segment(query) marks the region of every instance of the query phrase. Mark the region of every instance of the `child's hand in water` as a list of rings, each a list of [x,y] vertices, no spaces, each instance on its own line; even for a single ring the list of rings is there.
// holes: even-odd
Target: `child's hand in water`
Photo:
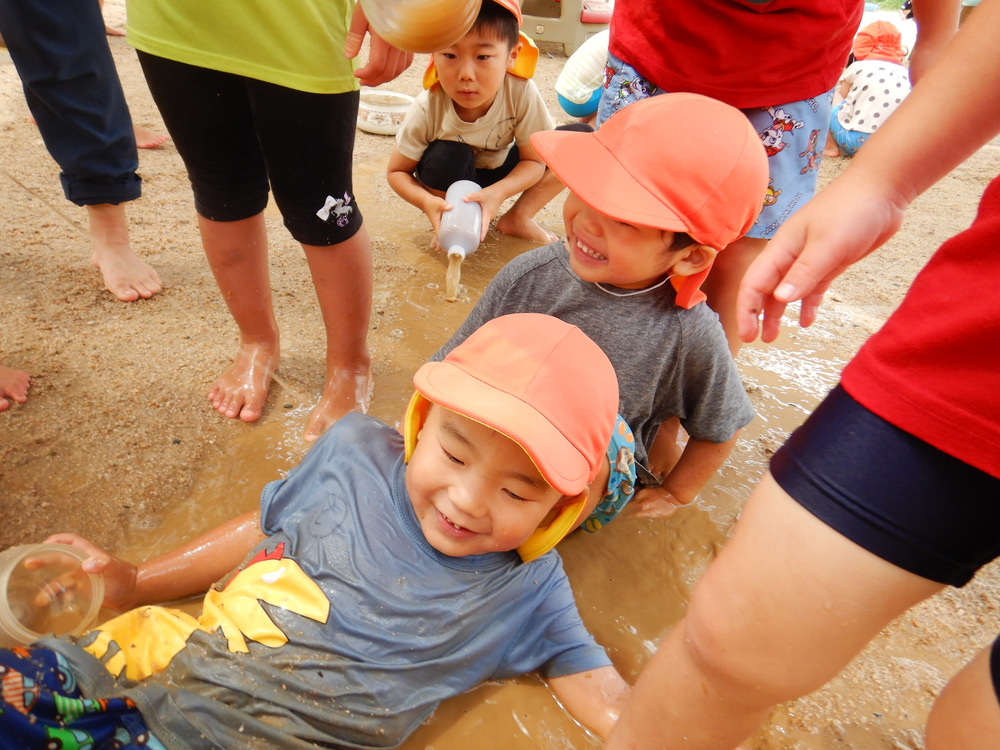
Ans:
[[[134,607],[132,599],[135,587],[137,572],[136,566],[112,555],[79,535],[68,533],[59,533],[46,538],[45,543],[61,543],[75,547],[87,553],[89,557],[80,565],[85,572],[103,576],[105,587],[104,606],[117,611],[123,611]]]
[[[683,508],[685,504],[678,500],[665,488],[661,486],[640,489],[627,507],[634,517],[645,518],[666,518],[672,516],[679,508]]]

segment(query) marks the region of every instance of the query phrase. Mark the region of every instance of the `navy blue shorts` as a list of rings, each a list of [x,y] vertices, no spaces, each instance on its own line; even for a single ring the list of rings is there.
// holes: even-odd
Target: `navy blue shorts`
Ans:
[[[990,655],[990,669],[993,687],[999,701],[1000,699],[1000,636],[992,644]]]
[[[963,587],[983,565],[1000,556],[1000,480],[951,456],[901,430],[867,410],[838,385],[771,459],[771,472],[778,484],[806,509],[846,537],[881,558],[916,575],[945,584]]]
[[[323,94],[304,92],[248,78],[184,64],[140,52],[138,56],[151,93],[190,177],[198,214],[213,221],[237,221],[257,215],[266,207],[270,187],[289,233],[302,244],[327,247],[350,239],[362,226],[362,217],[353,193],[352,163],[359,93]]]

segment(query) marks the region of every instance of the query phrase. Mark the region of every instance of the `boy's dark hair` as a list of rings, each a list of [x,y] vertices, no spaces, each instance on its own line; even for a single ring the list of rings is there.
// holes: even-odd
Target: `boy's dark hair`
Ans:
[[[693,244],[696,244],[694,239],[689,234],[681,232],[675,232],[672,244],[671,243],[670,251],[679,251]]]
[[[492,0],[483,0],[478,16],[471,29],[484,35],[488,35],[506,43],[509,51],[515,47],[519,39],[519,29],[517,20],[513,13]]]

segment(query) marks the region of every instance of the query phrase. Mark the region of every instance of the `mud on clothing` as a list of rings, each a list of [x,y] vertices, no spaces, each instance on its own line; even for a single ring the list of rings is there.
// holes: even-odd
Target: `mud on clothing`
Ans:
[[[608,666],[611,661],[584,628],[558,554],[554,550],[526,565],[514,551],[456,558],[438,553],[424,538],[405,489],[402,436],[392,428],[361,414],[348,414],[327,431],[286,479],[268,484],[262,495],[262,527],[269,537],[249,554],[239,571],[208,593],[200,619],[160,607],[144,607],[114,619],[75,643],[51,638],[41,643],[64,656],[87,698],[126,697],[134,700],[151,730],[169,750],[261,746],[280,748],[385,748],[397,746],[442,700],[490,680],[537,671],[550,678]],[[148,677],[149,665],[165,665]]]

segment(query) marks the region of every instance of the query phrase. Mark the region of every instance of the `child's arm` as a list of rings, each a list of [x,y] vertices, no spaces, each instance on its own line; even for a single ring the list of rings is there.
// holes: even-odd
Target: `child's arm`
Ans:
[[[414,174],[419,162],[409,158],[400,153],[398,148],[394,147],[387,166],[387,181],[391,188],[401,197],[409,203],[420,209],[430,220],[435,237],[438,233],[442,214],[449,204],[443,198],[432,193],[415,178]],[[485,228],[486,222],[485,217],[483,223]]]
[[[669,516],[679,507],[689,504],[720,468],[730,453],[736,442],[739,431],[729,440],[722,443],[714,443],[702,440],[689,439],[675,466],[665,476],[661,486],[640,490],[632,502],[639,515],[661,517]]]
[[[628,685],[612,665],[570,675],[548,679],[549,686],[555,696],[571,716],[582,725],[605,740],[619,716],[629,689]]]
[[[894,113],[867,142],[841,174],[797,212],[779,230],[744,275],[737,302],[740,336],[751,342],[759,333],[766,343],[776,339],[786,305],[801,299],[800,324],[807,327],[814,321],[825,291],[841,272],[885,243],[898,229],[909,203],[1000,131],[1000,45],[995,44],[1000,28],[1000,3],[987,0],[976,10],[975,23],[965,23],[931,70],[926,73]]]
[[[145,604],[177,600],[205,592],[213,584],[239,565],[250,550],[267,536],[261,531],[259,510],[235,518],[172,551],[136,566],[112,555],[76,534],[55,534],[45,542],[70,544],[87,552],[91,556],[81,565],[85,571],[103,575],[105,580],[105,606],[121,612]]]
[[[482,230],[481,239],[484,238],[491,220],[496,217],[499,207],[506,199],[519,194],[539,181],[544,174],[546,168],[544,163],[531,145],[518,146],[520,161],[507,176],[495,183],[477,192],[471,193],[465,198],[466,202],[479,202],[482,207]]]

